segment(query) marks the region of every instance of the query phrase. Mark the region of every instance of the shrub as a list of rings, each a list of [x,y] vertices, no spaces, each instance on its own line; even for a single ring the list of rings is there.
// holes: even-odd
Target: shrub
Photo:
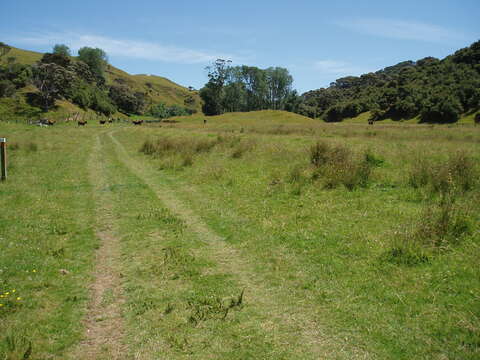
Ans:
[[[445,194],[452,192],[465,192],[472,189],[475,185],[477,181],[477,171],[474,160],[466,152],[460,151],[448,157],[450,158],[443,162],[434,162],[421,157],[417,158],[413,167],[409,175],[409,184],[415,188],[429,186],[432,192],[436,193]]]
[[[411,186],[415,188],[420,188],[425,186],[429,183],[432,176],[432,168],[430,162],[423,158],[419,158],[415,160],[415,164],[412,168],[410,172],[408,181]]]
[[[342,162],[332,163],[326,167],[323,174],[326,188],[334,188],[340,185],[344,185],[348,190],[352,190],[357,187],[365,187],[368,183],[371,172],[371,167],[369,163],[362,159],[358,160],[351,156]]]
[[[292,184],[301,182],[302,178],[302,166],[298,165],[296,165],[292,167],[289,172],[287,181]]]
[[[20,144],[16,142],[12,142],[14,143],[10,143],[8,147],[9,149],[10,150],[15,151],[20,149]]]
[[[316,167],[313,174],[313,179],[323,178],[325,187],[329,188],[333,188],[343,184],[347,189],[352,190],[358,186],[363,187],[367,185],[371,172],[371,165],[366,154],[362,157],[357,156],[349,149],[343,146],[332,146],[324,142],[318,142],[310,148],[310,163]]]
[[[383,159],[379,158],[373,154],[370,150],[367,150],[364,155],[365,157],[365,161],[369,164],[374,167],[379,167],[383,165],[385,161]]]
[[[27,145],[27,151],[30,152],[36,152],[38,150],[38,146],[37,144],[33,142],[29,142]]]
[[[327,162],[328,158],[328,154],[330,151],[330,147],[327,143],[323,142],[317,142],[316,144],[311,146],[310,149],[310,160],[311,164],[317,166],[317,167],[323,165]]]
[[[156,149],[155,144],[149,139],[147,139],[143,144],[141,148],[140,147],[140,152],[144,153],[146,155],[152,155],[155,153]]]
[[[235,146],[233,151],[231,155],[231,157],[237,159],[237,158],[241,158],[245,153],[252,150],[254,146],[254,143],[250,141],[241,141]]]
[[[432,256],[457,244],[466,236],[472,233],[472,226],[469,214],[465,208],[455,204],[455,198],[451,196],[444,196],[439,203],[427,207],[412,229],[397,234],[392,248],[383,255],[383,259],[391,263],[407,265],[415,265],[428,262]]]
[[[14,94],[16,90],[15,86],[11,81],[7,80],[0,80],[0,97],[9,97],[13,95]]]
[[[457,243],[463,236],[471,233],[471,224],[469,218],[465,209],[454,203],[454,197],[445,196],[438,205],[434,205],[427,207],[417,225],[417,227],[412,235],[416,241],[428,247],[440,248]]]
[[[145,140],[139,151],[147,155],[158,157],[169,156],[176,156],[180,158],[182,166],[191,166],[193,163],[193,156],[196,154],[210,152],[218,143],[218,139],[187,139],[177,138],[161,137],[154,141],[150,139]],[[164,168],[171,168],[173,163],[177,162],[171,159],[171,161],[164,162]]]
[[[381,260],[398,265],[404,265],[411,266],[418,265],[424,263],[428,263],[430,260],[430,256],[427,251],[423,248],[412,242],[405,241],[396,243],[391,249],[384,253]]]
[[[184,154],[182,161],[182,166],[187,167],[192,166],[193,164],[193,156],[190,154]]]

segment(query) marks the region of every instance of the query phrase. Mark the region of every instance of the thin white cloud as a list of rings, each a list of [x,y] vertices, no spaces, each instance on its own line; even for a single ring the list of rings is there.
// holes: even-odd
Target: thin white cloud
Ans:
[[[104,36],[85,34],[84,35],[71,33],[59,34],[53,34],[49,33],[15,38],[14,41],[22,44],[31,45],[53,45],[59,43],[65,44],[75,51],[84,46],[94,47],[98,47],[104,50],[108,55],[149,60],[154,60],[173,63],[195,64],[198,63],[209,63],[219,58],[235,60],[237,62],[242,60],[239,57],[219,52],[211,52],[180,47],[152,42],[121,39],[116,39]]]
[[[319,60],[314,62],[313,66],[317,71],[326,75],[340,76],[353,75],[358,75],[369,72],[367,69],[355,66],[347,62],[328,59],[323,60]]]
[[[469,36],[459,31],[431,24],[419,22],[392,19],[372,18],[354,19],[338,21],[334,24],[348,29],[365,34],[380,37],[396,39],[409,40],[438,43],[449,43],[453,41],[468,40]]]

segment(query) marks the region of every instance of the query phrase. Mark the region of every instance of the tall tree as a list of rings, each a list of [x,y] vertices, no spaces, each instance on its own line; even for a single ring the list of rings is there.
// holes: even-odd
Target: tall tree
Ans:
[[[288,108],[299,108],[295,96],[289,97],[292,92],[291,87],[293,80],[287,69],[277,67],[275,68],[261,69],[257,67],[243,65],[241,66],[232,67],[224,60],[217,60],[211,67],[207,67],[209,80],[205,86],[201,89],[200,94],[204,102],[203,111],[209,115],[215,115],[220,114],[226,111],[248,111],[266,109],[284,109],[288,100],[290,103]]]
[[[207,115],[217,115],[223,113],[224,111],[222,104],[224,85],[228,76],[231,60],[217,59],[212,65],[206,67],[207,73],[209,80],[205,86],[200,92],[200,95],[204,101],[203,112]]]
[[[289,73],[287,69],[279,67],[271,68],[266,69],[266,80],[268,92],[268,102],[269,108],[274,109],[282,109],[288,96],[292,90],[291,91],[291,87],[293,82],[293,78]]]
[[[69,89],[74,79],[73,73],[62,67],[54,63],[44,64],[40,63],[34,66],[33,71],[33,84],[38,88],[44,111],[48,111],[49,107],[54,104],[54,100],[61,98]]]
[[[65,56],[71,56],[71,53],[70,49],[67,45],[63,44],[56,44],[53,48],[53,53]]]
[[[97,78],[99,82],[104,83],[105,79],[104,78],[104,71],[107,64],[107,54],[102,49],[98,48],[83,47],[78,51],[79,59],[87,64],[92,72]]]
[[[2,42],[0,42],[0,58],[1,58],[7,54],[11,49],[12,48],[8,45]]]

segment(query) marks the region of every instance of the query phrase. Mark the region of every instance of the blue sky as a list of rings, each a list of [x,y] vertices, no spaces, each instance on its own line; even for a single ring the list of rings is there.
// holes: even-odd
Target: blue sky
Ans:
[[[247,64],[261,67],[280,66],[288,68],[294,79],[294,87],[301,92],[326,86],[337,78],[348,75],[357,75],[392,65],[405,60],[415,60],[428,56],[443,57],[480,39],[480,0],[465,0],[447,1],[443,0],[361,1],[284,0],[202,1],[173,0],[168,1],[140,0],[133,1],[91,0],[74,1],[38,0],[9,1],[0,0],[0,41],[22,48],[39,51],[49,51],[55,43],[65,43],[75,51],[82,46],[100,47],[106,51],[112,64],[130,73],[143,73],[164,76],[182,85],[200,88],[206,81],[205,66],[217,58],[229,58],[236,64]]]

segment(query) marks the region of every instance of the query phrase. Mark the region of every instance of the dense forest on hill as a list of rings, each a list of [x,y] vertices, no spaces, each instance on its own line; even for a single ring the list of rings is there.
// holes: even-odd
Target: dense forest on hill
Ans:
[[[39,54],[13,48],[6,44],[0,42],[0,100],[11,100],[8,104],[13,103],[25,117],[37,117],[55,108],[57,100],[64,100],[85,111],[90,110],[109,117],[115,113],[149,115],[162,118],[195,113],[201,104],[197,92],[183,88],[165,78],[145,75],[130,75],[108,64],[107,55],[102,49],[86,47],[80,49],[76,57],[72,56],[69,48],[61,44],[56,44],[51,53]],[[160,96],[169,102],[159,101]]]
[[[370,110],[373,121],[387,118],[398,119],[407,119],[419,117],[421,122],[456,122],[462,114],[473,112],[480,109],[480,40],[468,47],[460,50],[441,60],[431,57],[427,57],[417,61],[406,61],[379,71],[362,75],[358,77],[354,76],[343,77],[331,83],[329,87],[310,91],[302,94],[296,112],[314,118],[320,117],[329,122],[336,122],[356,116]]]

